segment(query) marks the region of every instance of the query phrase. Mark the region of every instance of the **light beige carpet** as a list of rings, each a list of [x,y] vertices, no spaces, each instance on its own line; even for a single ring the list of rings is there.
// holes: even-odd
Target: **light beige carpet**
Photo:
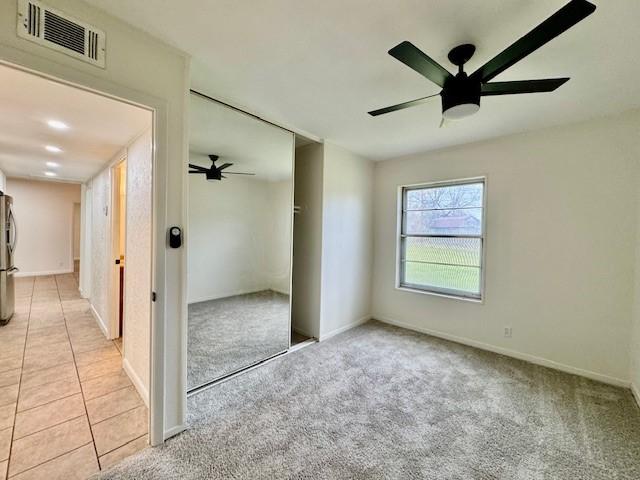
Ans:
[[[187,383],[190,390],[285,351],[289,346],[289,296],[269,290],[212,300],[188,305],[188,356]]]
[[[105,479],[487,479],[640,480],[640,412],[629,391],[376,322],[370,323],[286,356],[190,398],[189,403],[190,430],[168,441],[164,447],[145,451],[98,477]]]

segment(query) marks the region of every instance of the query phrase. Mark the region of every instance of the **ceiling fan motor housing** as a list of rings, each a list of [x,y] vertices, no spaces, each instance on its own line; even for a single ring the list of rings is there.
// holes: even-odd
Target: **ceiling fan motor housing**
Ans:
[[[455,77],[451,77],[445,85],[441,93],[442,99],[442,110],[444,118],[453,119],[462,118],[476,112],[480,108],[481,84],[477,79],[469,78],[466,73],[460,72]]]
[[[221,172],[217,170],[214,171],[210,170],[206,172],[206,180],[208,181],[212,181],[221,180],[222,178]]]

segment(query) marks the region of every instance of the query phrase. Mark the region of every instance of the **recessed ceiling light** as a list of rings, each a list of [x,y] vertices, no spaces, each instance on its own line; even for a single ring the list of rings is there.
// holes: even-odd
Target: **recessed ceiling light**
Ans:
[[[47,161],[46,164],[46,166],[52,168],[56,168],[60,166],[60,164],[55,162]]]
[[[56,146],[48,145],[46,145],[45,148],[48,151],[52,153],[58,153],[62,152],[62,149]]]
[[[54,172],[48,171],[46,171],[44,172],[45,176],[52,177],[54,177],[58,175]]]
[[[50,126],[49,127],[60,130],[65,130],[69,128],[69,126],[65,123],[61,121],[57,120],[50,120],[46,123]]]

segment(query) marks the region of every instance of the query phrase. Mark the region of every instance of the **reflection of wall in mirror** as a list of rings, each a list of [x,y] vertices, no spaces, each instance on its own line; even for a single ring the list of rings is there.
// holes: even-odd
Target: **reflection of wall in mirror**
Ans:
[[[269,183],[267,185],[269,199],[268,228],[267,237],[270,242],[267,258],[266,269],[267,277],[270,285],[270,289],[285,294],[289,294],[290,286],[291,250],[290,252],[292,231],[291,227],[291,194],[292,185],[290,180]]]
[[[208,183],[202,175],[189,175],[188,302],[192,303],[265,290],[272,290],[288,294],[289,289],[291,234],[291,181],[280,181],[270,182],[238,176]]]

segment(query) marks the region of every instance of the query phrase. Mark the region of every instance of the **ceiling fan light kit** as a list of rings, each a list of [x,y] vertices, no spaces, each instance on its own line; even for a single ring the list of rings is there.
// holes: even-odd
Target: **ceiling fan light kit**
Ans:
[[[467,74],[463,71],[464,64],[472,57],[475,52],[475,46],[471,44],[463,44],[452,49],[448,54],[448,58],[452,64],[458,66],[458,73],[454,76],[449,76],[445,82],[444,87],[441,93],[442,101],[442,116],[447,120],[459,120],[472,115],[479,111],[481,91],[480,83],[469,78]]]
[[[442,88],[441,93],[368,112],[372,117],[411,107],[424,103],[430,98],[440,95],[442,104],[442,118],[448,120],[459,120],[479,112],[481,96],[489,96],[547,92],[552,92],[568,81],[570,78],[560,78],[498,82],[491,82],[492,79],[548,42],[573,26],[594,12],[597,7],[586,0],[571,0],[570,2],[527,34],[511,45],[470,75],[465,72],[463,67],[472,57],[475,52],[475,46],[471,44],[463,44],[452,49],[448,55],[448,60],[459,68],[457,74],[453,75],[410,42],[405,41],[392,48],[388,53],[426,78]]]

